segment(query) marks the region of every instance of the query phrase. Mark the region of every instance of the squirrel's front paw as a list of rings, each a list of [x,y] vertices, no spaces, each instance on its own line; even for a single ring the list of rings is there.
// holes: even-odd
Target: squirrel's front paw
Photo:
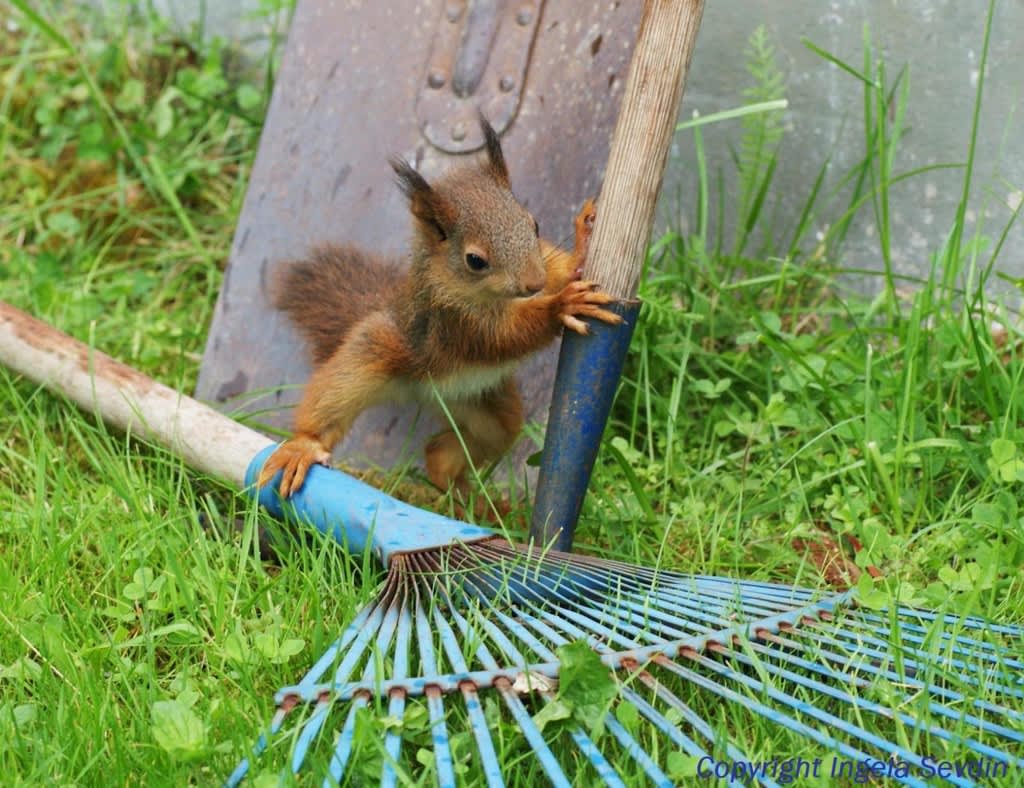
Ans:
[[[607,293],[597,291],[598,284],[587,281],[575,281],[567,285],[559,295],[559,307],[558,318],[565,327],[583,335],[589,334],[589,327],[578,317],[592,317],[613,325],[623,323],[623,317],[601,307],[617,300]]]
[[[574,245],[575,255],[578,265],[575,272],[575,278],[580,278],[582,274],[582,266],[586,258],[596,216],[596,204],[593,198],[588,198],[574,220],[575,238]]]
[[[316,437],[305,435],[297,435],[280,445],[263,466],[257,481],[259,487],[266,485],[279,471],[284,470],[279,489],[282,496],[286,498],[298,491],[302,486],[310,466],[315,463],[330,466],[331,454]]]

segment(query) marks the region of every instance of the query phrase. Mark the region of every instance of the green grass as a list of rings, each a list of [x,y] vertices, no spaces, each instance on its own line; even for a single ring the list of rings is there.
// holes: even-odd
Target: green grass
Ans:
[[[680,133],[697,146],[701,168],[690,206],[695,233],[668,233],[653,244],[643,289],[644,310],[577,536],[581,551],[683,570],[825,587],[821,566],[797,542],[856,539],[863,549],[847,553],[847,570],[874,565],[887,577],[880,590],[908,603],[1024,621],[1023,430],[1020,426],[1024,344],[1017,318],[986,295],[999,269],[999,250],[1017,215],[1007,210],[999,227],[971,229],[964,223],[976,152],[973,135],[957,168],[963,172],[963,201],[924,281],[900,281],[892,271],[889,196],[915,174],[899,170],[903,112],[910,97],[906,72],[892,80],[866,40],[863,65],[841,64],[864,88],[863,159],[832,189],[820,171],[797,217],[773,208],[781,124],[770,112],[743,116],[744,134],[732,173],[709,172],[700,127]],[[259,515],[229,489],[195,474],[162,450],[127,439],[6,370],[0,370],[0,770],[15,784],[206,784],[221,780],[245,751],[277,688],[294,682],[364,601],[376,595],[377,570],[316,538],[284,551],[279,569],[260,563],[253,533]],[[0,297],[185,392],[192,389],[265,109],[270,74],[252,82],[234,72],[226,49],[193,45],[146,19],[83,26],[64,17],[25,15],[30,6],[19,0],[21,30],[0,32],[0,187],[5,208],[0,230]],[[875,223],[879,242],[876,296],[846,286],[841,246],[854,218]],[[752,754],[771,746],[798,754],[802,742],[700,698],[693,702],[733,729]],[[760,33],[750,41],[751,103],[784,97],[769,41]],[[237,515],[246,526],[228,539],[208,539],[199,520],[230,524]],[[504,762],[522,764],[516,779],[533,782],[535,765],[508,742]],[[722,183],[736,177],[736,205],[726,205]]]

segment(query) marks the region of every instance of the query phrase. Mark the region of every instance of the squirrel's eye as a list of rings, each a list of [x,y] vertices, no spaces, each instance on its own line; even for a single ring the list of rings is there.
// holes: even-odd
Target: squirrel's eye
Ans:
[[[539,225],[538,221],[534,218],[534,227],[536,236],[539,238]]]
[[[466,256],[466,262],[469,268],[474,271],[479,272],[483,271],[489,268],[489,263],[483,257],[469,252]]]

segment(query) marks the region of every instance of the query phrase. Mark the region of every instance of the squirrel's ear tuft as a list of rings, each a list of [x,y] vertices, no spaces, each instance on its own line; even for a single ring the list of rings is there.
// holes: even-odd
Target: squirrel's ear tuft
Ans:
[[[397,184],[409,200],[411,211],[415,217],[435,230],[442,241],[446,239],[455,220],[455,212],[451,205],[439,194],[431,186],[406,160],[394,156],[389,162],[397,176]]]
[[[484,137],[491,173],[498,182],[507,187],[510,185],[509,175],[498,135],[488,121],[482,112],[479,112],[479,121]]]

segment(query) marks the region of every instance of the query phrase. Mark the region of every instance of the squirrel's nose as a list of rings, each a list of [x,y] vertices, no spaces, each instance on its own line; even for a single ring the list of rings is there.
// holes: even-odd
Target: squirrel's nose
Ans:
[[[537,273],[529,274],[523,277],[521,284],[525,291],[531,295],[538,293],[543,289],[545,282],[545,278],[542,271]]]

